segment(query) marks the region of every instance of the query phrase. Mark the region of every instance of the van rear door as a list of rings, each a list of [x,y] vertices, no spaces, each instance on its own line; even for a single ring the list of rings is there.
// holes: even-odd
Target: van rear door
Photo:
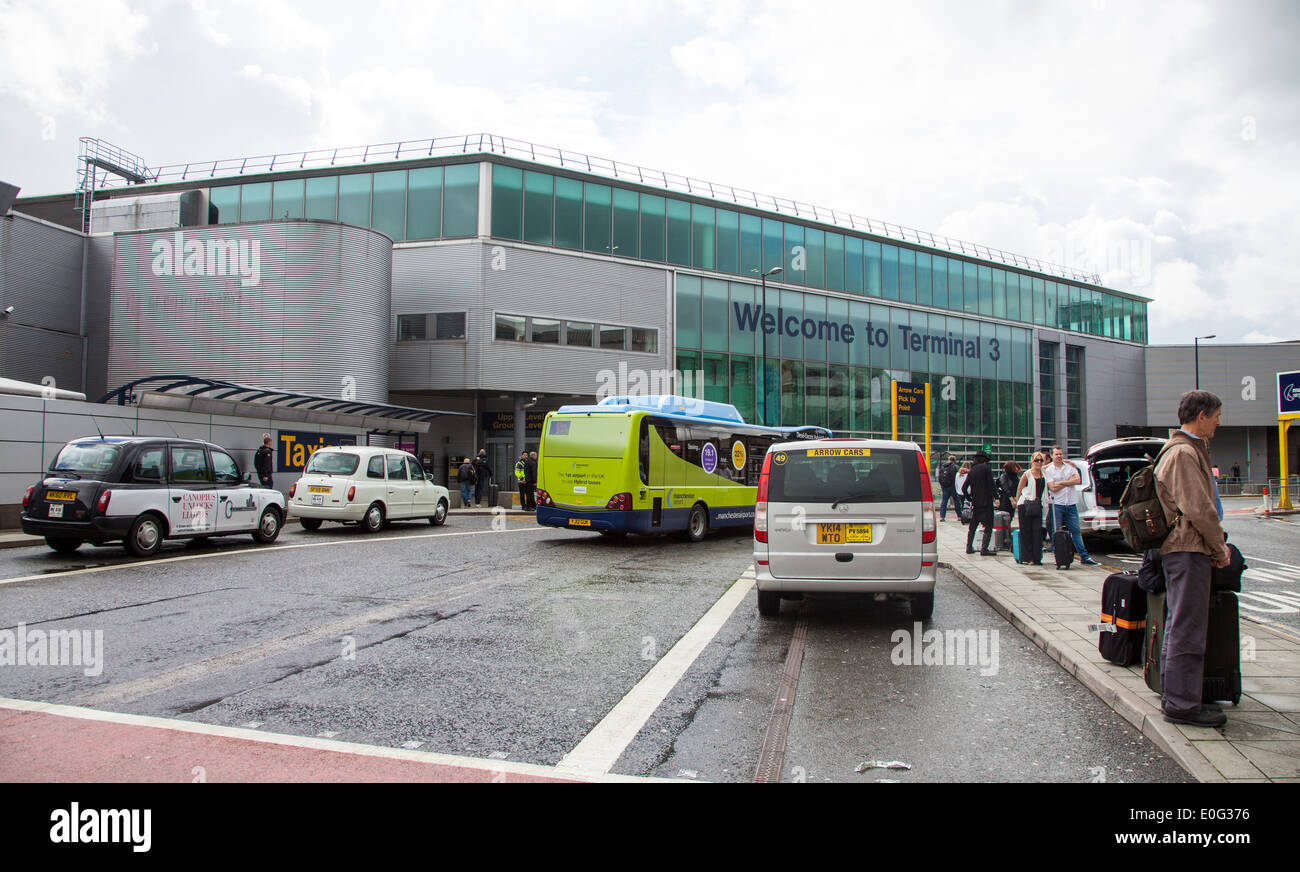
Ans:
[[[770,573],[776,578],[807,579],[914,579],[920,575],[922,556],[922,503],[916,451],[903,448],[834,447],[801,448],[773,453],[768,484],[768,552]]]

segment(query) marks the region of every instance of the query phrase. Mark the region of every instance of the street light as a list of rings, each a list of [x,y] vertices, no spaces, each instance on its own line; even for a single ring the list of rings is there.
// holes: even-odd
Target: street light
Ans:
[[[1212,339],[1217,337],[1216,333],[1211,335],[1194,337],[1194,351],[1195,387],[1199,391],[1199,339]]]
[[[762,426],[767,426],[766,411],[766,338],[767,334],[762,322],[767,315],[766,296],[766,278],[783,273],[783,267],[777,266],[765,272],[756,268],[749,271],[760,274],[762,290],[762,317],[759,321],[758,328],[762,336],[762,356],[760,362],[762,373],[761,387],[762,393],[762,418],[761,422]]]

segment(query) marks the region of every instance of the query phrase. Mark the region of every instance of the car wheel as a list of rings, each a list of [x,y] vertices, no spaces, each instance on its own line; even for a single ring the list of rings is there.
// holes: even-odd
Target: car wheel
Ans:
[[[767,617],[775,616],[779,614],[782,599],[779,592],[773,591],[766,591],[758,590],[758,608],[760,615]]]
[[[281,517],[276,507],[267,507],[261,515],[257,528],[251,533],[255,541],[262,544],[269,544],[276,540],[280,532],[282,524]]]
[[[54,537],[46,537],[45,540],[48,547],[57,553],[66,555],[75,553],[83,543],[82,539],[76,538]]]
[[[910,598],[910,607],[911,615],[914,620],[920,621],[929,620],[932,616],[934,605],[934,593],[926,594],[913,594]]]
[[[440,526],[445,524],[448,512],[448,504],[446,500],[439,500],[436,510],[434,515],[430,517],[430,523],[434,526]]]
[[[689,516],[686,532],[686,538],[692,542],[699,542],[703,540],[708,530],[708,519],[706,510],[702,504],[698,504],[693,507]]]
[[[137,557],[150,557],[157,553],[161,548],[164,537],[163,524],[157,515],[146,513],[136,518],[129,530],[125,539],[125,546],[129,553]]]
[[[322,525],[322,519],[316,518],[304,518],[299,519],[302,528],[309,531],[317,531]]]
[[[361,523],[364,530],[368,533],[377,533],[383,528],[385,521],[385,514],[383,506],[376,501],[369,506]]]

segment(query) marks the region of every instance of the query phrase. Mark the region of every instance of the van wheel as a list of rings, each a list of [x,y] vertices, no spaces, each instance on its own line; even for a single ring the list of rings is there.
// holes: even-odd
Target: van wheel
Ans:
[[[910,605],[911,615],[914,620],[922,621],[930,619],[932,615],[934,606],[934,593],[926,594],[913,594],[910,598]]]
[[[157,515],[146,513],[136,518],[129,530],[125,539],[125,548],[134,556],[143,558],[154,556],[161,548],[164,536],[162,523]]]
[[[309,531],[314,531],[319,530],[322,525],[322,519],[316,518],[308,518],[304,517],[299,519],[302,528]]]
[[[448,512],[448,504],[446,500],[439,500],[434,515],[430,517],[430,523],[434,526],[440,526],[446,523]]]
[[[44,537],[48,547],[57,553],[67,555],[75,553],[83,543],[82,539],[76,538],[54,537]]]
[[[268,507],[261,515],[258,526],[251,535],[257,543],[268,544],[274,542],[278,536],[282,526],[280,514],[275,507]]]
[[[781,603],[781,597],[779,592],[758,590],[758,608],[760,615],[767,617],[775,616],[779,614]]]
[[[685,535],[690,542],[699,542],[703,540],[708,530],[708,518],[706,510],[702,504],[696,504],[692,509],[689,516]]]
[[[385,520],[385,514],[383,506],[376,501],[369,506],[361,524],[366,533],[377,533],[383,528]]]

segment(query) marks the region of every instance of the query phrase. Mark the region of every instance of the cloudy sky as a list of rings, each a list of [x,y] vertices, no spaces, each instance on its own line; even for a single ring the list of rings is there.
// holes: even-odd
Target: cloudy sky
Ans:
[[[1190,343],[1193,336],[1216,333],[1220,342],[1300,339],[1295,314],[1300,285],[1300,3],[1083,0],[1025,2],[794,3],[684,0],[640,3],[286,2],[282,0],[0,2],[0,177],[35,195],[74,189],[78,136],[94,135],[141,155],[152,165],[483,132],[577,150],[895,222],[1099,272],[1108,286],[1153,297],[1151,338],[1154,343]]]

